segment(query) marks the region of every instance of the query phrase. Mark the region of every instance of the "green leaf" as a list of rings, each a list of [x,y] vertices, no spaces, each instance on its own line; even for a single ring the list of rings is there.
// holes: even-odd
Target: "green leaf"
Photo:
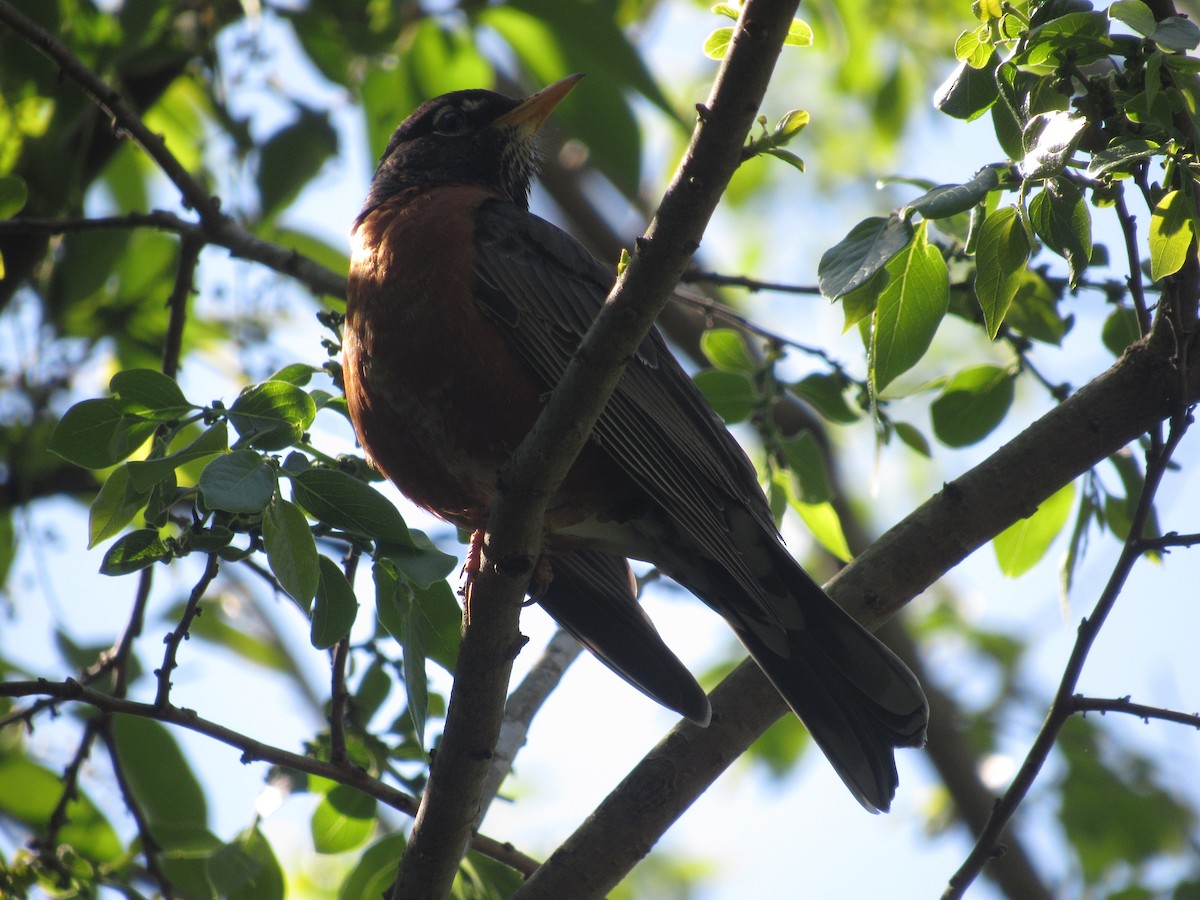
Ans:
[[[810,115],[807,111],[800,109],[793,109],[784,114],[777,123],[772,134],[772,143],[776,146],[781,146],[794,137],[810,123]]]
[[[1150,261],[1150,276],[1155,282],[1174,274],[1183,266],[1195,238],[1195,220],[1196,210],[1187,193],[1175,189],[1162,197],[1152,212],[1149,231]]]
[[[295,674],[295,663],[289,649],[280,642],[278,631],[256,628],[255,616],[239,614],[235,605],[229,610],[223,610],[217,614],[205,614],[195,619],[189,627],[189,639],[199,639],[221,648],[245,660],[272,672],[288,676]],[[186,606],[182,603],[168,612],[169,620],[178,621]]]
[[[311,529],[305,516],[297,505],[276,496],[265,510],[262,522],[263,538],[270,568],[284,590],[307,614],[310,610],[312,600],[316,593],[319,579],[318,554]]]
[[[277,479],[275,470],[267,464],[259,453],[251,450],[238,450],[220,456],[210,462],[201,473],[197,485],[207,508],[234,513],[253,514],[266,510],[277,489]]]
[[[376,585],[376,603],[379,622],[401,646],[408,713],[412,721],[418,745],[423,746],[428,703],[428,689],[425,662],[425,636],[420,617],[416,614],[414,589],[408,583],[398,580],[391,567],[378,561],[372,570]]]
[[[1067,721],[1058,739],[1058,749],[1063,761],[1061,822],[1086,884],[1097,885],[1119,878],[1132,867],[1136,872],[1172,856],[1179,858],[1191,855],[1190,836],[1196,831],[1196,814],[1168,780],[1164,787],[1162,767],[1147,757],[1131,752],[1097,724],[1105,719],[1075,717]],[[1184,900],[1182,893],[1169,894],[1179,900]]]
[[[712,364],[720,370],[750,374],[756,373],[762,364],[749,351],[743,333],[731,328],[715,328],[705,331],[701,336],[701,348]]]
[[[323,797],[313,814],[311,821],[311,831],[314,847],[318,853],[329,854],[341,853],[358,848],[368,841],[374,829],[377,801],[372,797],[352,787],[336,784]]]
[[[1141,35],[1148,37],[1153,34],[1158,25],[1154,14],[1147,5],[1139,0],[1115,0],[1108,9],[1107,13],[1110,19],[1122,22]]]
[[[1075,489],[1072,481],[1044,501],[1032,515],[1015,523],[995,537],[992,542],[997,561],[1003,574],[1011,578],[1019,577],[1031,569],[1043,558],[1055,539],[1065,527],[1074,503]]]
[[[711,12],[717,15],[721,15],[736,21],[740,14],[740,9],[736,6],[726,3],[718,3],[711,8]]]
[[[828,501],[832,495],[828,477],[828,464],[824,454],[811,432],[806,431],[793,438],[782,439],[780,443],[789,468],[794,475],[798,488],[796,493],[800,501],[807,504],[816,504]]]
[[[340,567],[328,557],[322,555],[318,557],[319,579],[312,614],[310,641],[315,648],[323,650],[333,646],[350,632],[357,614],[357,600],[352,587]]]
[[[1137,314],[1133,309],[1125,307],[1119,307],[1109,314],[1104,323],[1102,330],[1102,340],[1106,348],[1115,356],[1120,356],[1128,346],[1141,338],[1141,334]]]
[[[406,841],[402,832],[395,832],[382,838],[365,851],[358,863],[343,882],[338,892],[338,900],[378,900],[389,893],[396,876],[397,867],[406,847]]]
[[[307,392],[292,384],[281,381],[267,381],[244,389],[228,411],[229,419],[243,440],[259,450],[281,450],[299,441],[316,416],[316,405]]]
[[[913,227],[906,220],[893,216],[886,219],[879,217],[868,218],[854,226],[846,237],[823,254],[818,267],[818,279],[822,295],[831,300],[837,300],[871,281],[886,265],[889,260],[909,244],[913,236]]]
[[[220,420],[206,430],[184,449],[164,457],[128,462],[127,467],[131,484],[140,491],[148,491],[158,483],[170,475],[179,467],[189,462],[225,451],[228,447],[228,433],[226,423]]]
[[[92,503],[89,512],[89,549],[121,532],[124,528],[145,505],[150,492],[137,490],[130,482],[127,465],[113,469]]]
[[[492,66],[481,52],[470,29],[447,22],[443,17],[429,16],[419,18],[411,27],[406,38],[406,52],[403,59],[409,68],[413,80],[424,95],[432,97],[453,91],[476,88],[491,82],[494,77]]]
[[[1080,11],[1058,16],[1030,31],[1026,50],[1017,61],[1022,64],[1036,67],[1061,65],[1069,58],[1079,65],[1083,65],[1108,55],[1113,44],[1108,38],[1108,20],[1103,12]]]
[[[803,159],[796,154],[788,150],[776,147],[772,147],[763,151],[764,154],[782,160],[795,168],[802,173],[806,171],[806,167]]]
[[[39,833],[44,832],[63,794],[64,786],[60,773],[53,772],[8,748],[0,757],[0,783],[4,788],[0,793],[0,815],[11,822],[15,821]],[[91,862],[115,864],[125,851],[115,831],[88,796],[77,788],[66,805],[66,823],[57,834],[58,846],[68,848]]]
[[[976,68],[967,61],[960,62],[953,72],[936,91],[934,97],[934,106],[947,115],[965,121],[975,120],[995,103],[999,95],[995,74],[998,64],[997,57],[993,54],[981,68]]]
[[[188,401],[177,383],[171,378],[156,370],[148,369],[127,369],[114,374],[109,383],[110,392],[122,399],[124,408],[127,412],[164,422],[182,416],[198,407]]]
[[[420,621],[426,657],[435,662],[452,675],[455,670],[461,637],[462,623],[462,612],[453,589],[444,579],[425,587],[414,585],[412,607],[413,613]]]
[[[138,571],[149,566],[158,561],[165,561],[171,558],[172,554],[155,529],[147,528],[130,532],[116,542],[105,554],[100,569],[101,575],[118,576]]]
[[[204,793],[189,764],[169,730],[158,722],[134,716],[118,716],[113,721],[117,749],[131,793],[152,826],[172,826],[182,829],[203,829],[207,827],[207,806]],[[155,837],[167,848],[171,846],[166,837],[154,828]]]
[[[996,190],[999,184],[999,176],[995,167],[985,166],[966,184],[952,184],[940,185],[929,190],[900,209],[899,215],[906,218],[913,212],[920,213],[925,219],[945,219],[969,210],[985,200],[989,192]]]
[[[843,376],[832,373],[814,373],[791,385],[794,391],[828,420],[840,424],[854,424],[862,415],[852,408],[847,401],[845,394],[851,383]]]
[[[845,562],[850,562],[853,558],[838,515],[831,503],[827,502],[812,504],[797,501],[791,504],[817,541],[824,549],[835,557]]]
[[[157,426],[154,422],[126,414],[118,400],[111,398],[84,400],[72,406],[57,425],[47,448],[72,464],[91,469],[106,468],[124,460],[141,446],[154,432]]]
[[[0,220],[11,218],[23,209],[28,199],[28,189],[24,179],[17,175],[9,174],[0,177]]]
[[[883,267],[868,281],[840,298],[844,319],[844,333],[874,313],[879,295],[889,282],[889,272]]]
[[[321,374],[324,370],[314,366],[302,363],[293,363],[286,366],[270,376],[269,381],[283,381],[301,387],[308,385],[314,374]]]
[[[1059,314],[1058,305],[1061,298],[1060,293],[1052,289],[1038,272],[1027,269],[1022,274],[1016,294],[1005,318],[1006,327],[1017,333],[1033,339],[1059,346],[1063,338],[1073,325],[1073,316],[1063,317]]]
[[[1008,206],[989,215],[980,230],[976,258],[975,293],[984,314],[986,327],[990,337],[994,339],[997,335],[1019,286],[1030,249],[1029,240],[1015,207]]]
[[[787,46],[806,47],[812,45],[814,41],[814,34],[812,29],[805,21],[798,19],[793,19],[789,25],[788,32],[782,45]]]
[[[1163,19],[1153,33],[1152,38],[1159,47],[1168,52],[1188,52],[1194,50],[1200,42],[1200,28],[1189,19],[1176,15]]]
[[[298,119],[275,132],[262,146],[257,176],[262,218],[269,219],[292,203],[301,191],[319,172],[327,160],[336,155],[338,148],[338,136],[326,113],[298,105]]]
[[[213,886],[222,900],[282,900],[285,896],[285,882],[283,872],[269,844],[257,827],[250,827],[234,841],[216,851],[208,860],[208,872]]]
[[[378,555],[390,560],[404,577],[417,586],[425,588],[447,577],[459,563],[457,557],[442,551],[420,530],[409,530],[409,543],[401,545],[383,542],[378,545]]]
[[[721,27],[714,30],[706,39],[703,46],[703,52],[709,59],[722,60],[727,55],[732,41],[734,31],[733,27]]]
[[[991,42],[989,28],[985,25],[973,30],[962,32],[956,40],[954,49],[956,58],[975,69],[982,69],[988,62],[996,50]]]
[[[896,436],[906,445],[919,454],[927,458],[931,458],[932,454],[931,448],[928,440],[921,431],[909,423],[895,420],[892,424]]]
[[[396,507],[374,488],[346,473],[333,468],[315,467],[290,476],[294,501],[315,518],[331,527],[386,543],[407,546],[414,546],[407,527]]]
[[[953,447],[967,446],[983,439],[1002,421],[1012,403],[1014,378],[1011,371],[991,365],[981,365],[962,370],[954,375],[931,405],[931,414],[935,435],[943,444]]]
[[[1025,155],[1018,165],[1019,172],[1027,180],[1044,179],[1061,174],[1075,152],[1088,125],[1087,117],[1078,114],[1056,111],[1033,116],[1026,125],[1022,137]]]
[[[694,380],[709,402],[728,425],[744,421],[748,418],[760,402],[758,392],[751,378],[743,373],[708,369],[696,373]]]
[[[1095,154],[1088,166],[1086,175],[1095,178],[1108,173],[1118,173],[1124,176],[1131,176],[1134,164],[1156,155],[1166,153],[1159,144],[1148,140],[1135,138],[1115,141],[1104,150]]]
[[[917,363],[929,347],[940,323],[948,310],[949,296],[948,272],[940,250],[927,242],[926,223],[922,222],[916,229],[912,243],[888,263],[889,280],[878,298],[872,323],[870,349],[870,376],[874,391],[879,394],[897,377]]]
[[[1054,178],[1047,181],[1045,188],[1030,200],[1029,208],[1030,220],[1035,232],[1049,248],[1067,260],[1071,287],[1076,287],[1090,260],[1092,250],[1091,221],[1088,206],[1081,190],[1066,178]]]

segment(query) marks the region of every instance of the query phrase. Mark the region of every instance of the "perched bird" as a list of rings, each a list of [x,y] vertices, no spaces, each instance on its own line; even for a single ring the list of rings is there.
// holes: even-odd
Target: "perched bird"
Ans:
[[[344,385],[358,438],[374,464],[413,502],[463,529],[483,530],[496,493],[498,472],[532,425],[614,282],[614,275],[570,236],[527,210],[537,163],[536,134],[548,115],[580,78],[572,75],[520,101],[481,89],[450,93],[422,104],[393,132],[354,227],[344,340]],[[893,748],[923,744],[928,707],[918,682],[902,662],[838,607],[786,552],[751,463],[655,331],[644,340],[546,514],[543,553],[552,575],[533,598],[609,667],[652,698],[703,726],[710,720],[709,699],[666,645],[639,605],[627,558],[650,561],[721,614],[812,735],[857,799],[871,811],[888,809],[897,785]]]

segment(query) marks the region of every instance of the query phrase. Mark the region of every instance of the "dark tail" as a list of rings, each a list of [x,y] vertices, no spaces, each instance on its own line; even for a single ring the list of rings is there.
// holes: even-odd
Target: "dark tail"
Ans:
[[[579,551],[550,557],[553,577],[549,585],[536,599],[556,621],[616,673],[656,701],[700,725],[708,725],[711,713],[708,698],[687,669],[666,645],[636,599],[636,588],[626,559],[594,551]]]
[[[780,546],[774,570],[788,594],[767,598],[774,614],[767,619],[753,614],[761,604],[741,603],[721,609],[750,653],[810,732],[815,741],[856,798],[870,811],[888,811],[898,784],[893,748],[923,745],[928,718],[927,701],[915,676],[894,654],[835,604]]]

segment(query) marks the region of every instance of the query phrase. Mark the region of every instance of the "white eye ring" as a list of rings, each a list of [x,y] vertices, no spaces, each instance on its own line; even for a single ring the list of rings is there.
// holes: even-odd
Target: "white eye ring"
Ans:
[[[467,118],[461,109],[456,106],[445,106],[436,113],[433,124],[434,129],[437,133],[450,136],[463,133],[467,127]]]

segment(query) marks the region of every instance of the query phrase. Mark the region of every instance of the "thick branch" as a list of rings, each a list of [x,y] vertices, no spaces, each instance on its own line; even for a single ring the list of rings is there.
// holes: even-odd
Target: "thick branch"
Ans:
[[[752,0],[744,7],[732,43],[682,163],[643,239],[534,427],[501,473],[500,488],[489,522],[482,569],[472,585],[466,627],[443,739],[434,759],[427,788],[393,895],[395,899],[441,897],[447,895],[480,804],[480,794],[499,733],[512,656],[519,646],[518,617],[531,570],[538,556],[545,505],[580,451],[629,359],[661,310],[697,248],[710,216],[741,158],[742,145],[761,102],[797,3]]]

